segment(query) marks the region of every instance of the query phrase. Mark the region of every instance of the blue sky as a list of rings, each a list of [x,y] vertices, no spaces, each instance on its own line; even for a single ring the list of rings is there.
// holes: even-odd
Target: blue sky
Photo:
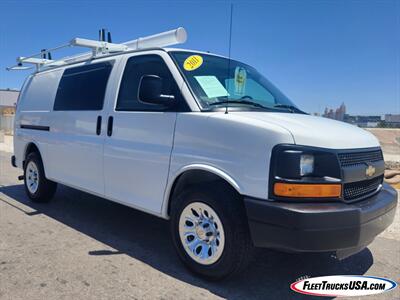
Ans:
[[[232,57],[254,66],[296,103],[307,112],[322,112],[325,106],[337,107],[344,101],[350,114],[369,114],[400,113],[400,0],[377,1],[367,0],[363,1],[234,1],[232,44]],[[112,32],[114,42],[123,41],[183,26],[188,30],[188,42],[181,47],[228,55],[230,1],[67,1],[14,1],[0,0],[0,88],[19,88],[28,72],[6,72],[5,67],[14,63],[16,57],[32,54],[43,48],[48,48],[64,43],[74,37],[97,38],[98,29],[104,27]]]

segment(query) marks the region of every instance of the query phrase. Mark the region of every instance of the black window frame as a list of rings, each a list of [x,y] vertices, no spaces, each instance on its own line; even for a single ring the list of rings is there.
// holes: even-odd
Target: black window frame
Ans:
[[[53,111],[76,111],[74,112],[81,111],[102,111],[104,108],[105,98],[107,90],[108,83],[116,60],[108,60],[106,61],[98,62],[89,64],[85,64],[64,69],[63,73],[58,84],[57,91],[54,101],[53,106]],[[76,108],[72,108],[66,109],[65,107],[61,107],[61,108],[57,106],[57,98],[59,95],[59,90],[62,83],[63,78],[74,75],[73,71],[76,70],[81,70],[75,74],[83,73],[93,71],[95,71],[100,68],[109,68],[107,78],[103,78],[105,79],[104,87],[104,91],[102,95],[101,104],[99,107],[93,108],[83,108],[78,109]],[[68,74],[71,72],[73,74]]]
[[[177,83],[167,63],[163,57],[159,54],[153,53],[149,53],[145,54],[135,55],[129,57],[126,61],[118,84],[118,89],[114,106],[114,111],[117,112],[191,112],[190,108]],[[155,105],[144,103],[142,104],[149,106],[146,108],[119,108],[118,105],[120,98],[121,90],[124,77],[127,71],[127,67],[130,60],[146,57],[155,57],[155,56],[159,58],[164,64],[167,71],[175,86],[175,98],[176,104],[169,107],[162,107],[162,105]],[[150,74],[142,74],[145,75],[152,75]],[[140,101],[139,98],[136,100]]]

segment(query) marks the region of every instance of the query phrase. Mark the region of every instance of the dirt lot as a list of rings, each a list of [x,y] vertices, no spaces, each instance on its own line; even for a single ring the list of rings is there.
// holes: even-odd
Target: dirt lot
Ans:
[[[377,137],[382,147],[384,155],[385,161],[400,162],[400,129],[393,129],[373,128],[367,129]]]
[[[21,173],[9,165],[10,153],[0,152],[0,299],[182,299],[276,299],[311,298],[296,294],[289,289],[289,284],[302,276],[315,276],[345,274],[362,274],[387,277],[400,282],[400,220],[398,211],[395,223],[365,250],[343,261],[337,261],[328,254],[286,254],[263,250],[259,250],[248,270],[240,276],[224,282],[212,283],[201,280],[188,273],[178,260],[170,240],[167,222],[134,210],[66,187],[60,186],[53,202],[46,204],[33,204],[26,198],[22,184],[15,178]],[[393,291],[370,299],[400,299],[400,288]]]

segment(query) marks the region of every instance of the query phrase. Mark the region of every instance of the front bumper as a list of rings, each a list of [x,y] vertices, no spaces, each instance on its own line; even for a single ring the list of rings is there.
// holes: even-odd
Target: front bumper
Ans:
[[[360,250],[372,242],[374,238],[388,227],[393,221],[397,203],[397,192],[387,184],[383,184],[383,188],[378,194],[359,202],[349,204],[337,202],[323,203],[294,203],[260,200],[244,197],[252,239],[255,246],[273,248],[293,252],[311,252],[334,251],[351,254]]]

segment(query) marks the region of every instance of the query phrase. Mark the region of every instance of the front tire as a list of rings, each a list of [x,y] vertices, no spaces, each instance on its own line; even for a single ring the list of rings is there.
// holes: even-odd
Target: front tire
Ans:
[[[31,152],[27,157],[24,166],[24,183],[26,192],[28,196],[32,201],[37,202],[46,202],[50,201],[53,197],[56,191],[57,185],[55,182],[48,180],[45,176],[43,164],[40,155],[36,152]]]
[[[222,184],[211,188],[207,186],[199,186],[187,188],[173,199],[171,210],[171,230],[174,244],[180,258],[191,271],[209,280],[218,280],[237,274],[245,268],[250,260],[253,247],[251,241],[244,207],[239,195],[229,187]]]

